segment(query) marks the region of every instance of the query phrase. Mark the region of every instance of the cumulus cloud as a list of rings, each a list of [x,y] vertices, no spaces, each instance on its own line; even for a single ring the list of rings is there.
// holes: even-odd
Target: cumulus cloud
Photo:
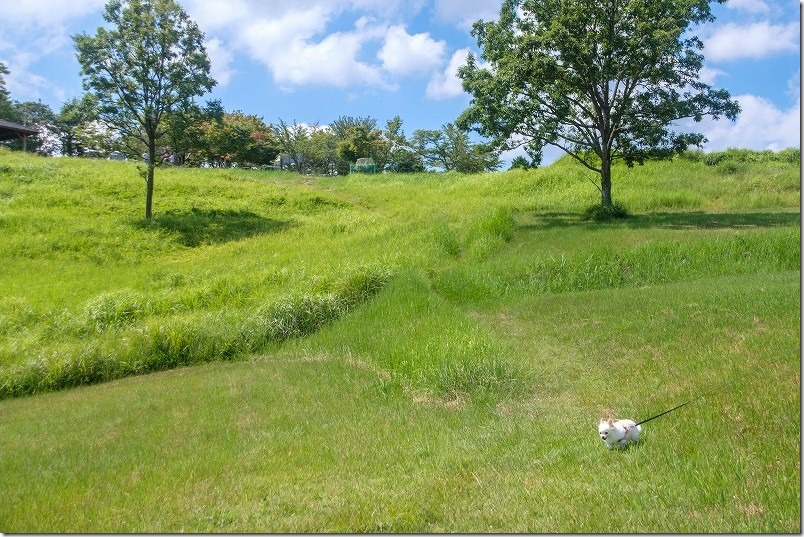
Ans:
[[[210,36],[217,40],[209,50],[222,55],[227,46],[230,53],[244,52],[251,58],[263,64],[282,87],[289,90],[305,84],[328,85],[340,88],[367,86],[391,90],[397,88],[399,78],[412,75],[427,76],[437,73],[428,86],[428,95],[433,98],[447,98],[461,94],[460,81],[455,78],[455,59],[443,70],[449,57],[446,41],[433,38],[428,32],[409,34],[401,21],[415,17],[425,6],[431,5],[436,18],[447,23],[469,27],[476,19],[496,17],[499,6],[486,0],[295,0],[291,3],[281,0],[185,0],[188,12]],[[360,17],[351,28],[344,28],[351,16]],[[459,61],[465,59],[465,50]]]
[[[80,2],[66,2],[62,0],[40,0],[32,1],[10,0],[0,0],[0,12],[7,25],[6,31],[16,28],[24,29],[50,27],[60,27],[68,20],[82,17],[102,10],[106,0],[84,0]]]
[[[326,29],[331,15],[324,6],[313,6],[305,11],[289,11],[282,18],[262,19],[245,25],[239,37],[240,44],[249,51],[250,55],[268,67],[277,82],[290,85],[319,84],[340,87],[364,84],[385,87],[390,87],[383,78],[379,68],[357,59],[365,43],[378,38],[382,33],[364,17],[356,21],[354,29],[350,31],[330,33],[317,41],[316,37]]]
[[[236,71],[232,67],[234,56],[233,52],[224,45],[220,39],[214,38],[206,41],[205,46],[209,58],[211,63],[211,75],[216,81],[219,87],[223,87],[227,85]]]
[[[15,0],[0,0],[0,60],[9,70],[11,74],[3,76],[7,87],[13,99],[22,101],[54,98],[62,102],[66,97],[65,90],[46,78],[33,72],[35,64],[47,56],[58,56],[59,60],[67,62],[74,61],[72,45],[67,25],[74,20],[93,15],[98,15],[102,10],[105,0],[87,0],[83,2],[65,2],[61,0],[42,0],[34,2]]]
[[[396,75],[403,75],[428,73],[444,64],[443,63],[446,52],[446,42],[433,40],[428,33],[421,33],[413,35],[408,34],[403,26],[392,26],[388,31],[384,44],[377,55],[382,62],[383,68]]]
[[[253,13],[251,9],[259,6],[254,6],[243,0],[209,1],[211,0],[186,0],[185,9],[191,17],[199,26],[204,32],[212,32],[229,27],[249,18],[249,13]]]
[[[449,99],[463,94],[462,83],[461,79],[457,77],[457,72],[460,67],[465,65],[467,57],[470,52],[469,48],[463,48],[455,52],[446,68],[441,72],[435,74],[430,81],[426,89],[426,96],[432,99]]]
[[[699,80],[709,85],[713,85],[719,77],[726,75],[728,74],[723,71],[705,66],[699,71]]]
[[[768,99],[750,94],[745,94],[734,97],[740,104],[742,111],[735,123],[724,119],[717,121],[708,118],[699,123],[690,122],[681,127],[689,130],[703,133],[709,139],[704,149],[718,151],[733,147],[761,150],[767,149],[778,150],[790,147],[800,147],[800,99],[787,109],[781,109]]]
[[[729,23],[716,27],[711,33],[701,36],[705,45],[704,54],[709,61],[727,61],[745,58],[760,59],[781,52],[799,52],[799,24],[795,22],[784,24],[772,24],[766,21],[744,25]]]

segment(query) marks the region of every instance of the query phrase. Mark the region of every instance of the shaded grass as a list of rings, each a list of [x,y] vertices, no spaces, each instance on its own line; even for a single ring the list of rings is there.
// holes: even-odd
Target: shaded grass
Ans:
[[[204,244],[212,244],[239,240],[260,234],[279,231],[290,224],[269,219],[248,211],[242,211],[211,209],[200,209],[194,206],[188,211],[173,210],[154,216],[150,222],[140,221],[137,225],[143,229],[155,228],[164,232],[168,235],[177,234],[179,243],[185,246],[194,247]]]

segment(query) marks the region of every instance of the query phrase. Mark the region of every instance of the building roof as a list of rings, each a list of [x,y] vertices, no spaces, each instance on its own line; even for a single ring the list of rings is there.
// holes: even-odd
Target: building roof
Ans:
[[[35,129],[30,128],[23,125],[0,119],[0,141],[5,140],[14,139],[18,137],[33,135],[39,132]]]

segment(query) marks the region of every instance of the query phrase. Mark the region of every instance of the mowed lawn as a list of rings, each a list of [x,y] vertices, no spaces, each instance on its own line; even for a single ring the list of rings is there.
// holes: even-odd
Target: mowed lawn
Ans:
[[[800,165],[749,154],[712,166],[694,157],[615,171],[614,193],[633,213],[627,220],[600,223],[581,219],[598,194],[582,169],[565,160],[544,169],[474,176],[442,175],[318,178],[242,170],[159,170],[154,224],[141,222],[141,181],[133,164],[37,158],[4,152],[0,154],[0,226],[4,228],[0,305],[0,375],[5,386],[29,387],[33,395],[7,393],[0,403],[0,532],[727,532],[800,532]],[[610,452],[597,436],[597,420],[608,416],[644,419],[687,401],[685,407],[645,424],[639,445]],[[132,376],[105,380],[93,369]]]

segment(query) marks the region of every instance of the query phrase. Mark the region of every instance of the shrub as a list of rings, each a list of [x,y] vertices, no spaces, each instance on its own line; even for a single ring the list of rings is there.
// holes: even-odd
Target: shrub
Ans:
[[[615,202],[608,206],[605,206],[598,204],[591,206],[584,211],[584,220],[592,220],[596,222],[603,222],[615,219],[623,219],[629,216],[627,209],[621,203]]]

